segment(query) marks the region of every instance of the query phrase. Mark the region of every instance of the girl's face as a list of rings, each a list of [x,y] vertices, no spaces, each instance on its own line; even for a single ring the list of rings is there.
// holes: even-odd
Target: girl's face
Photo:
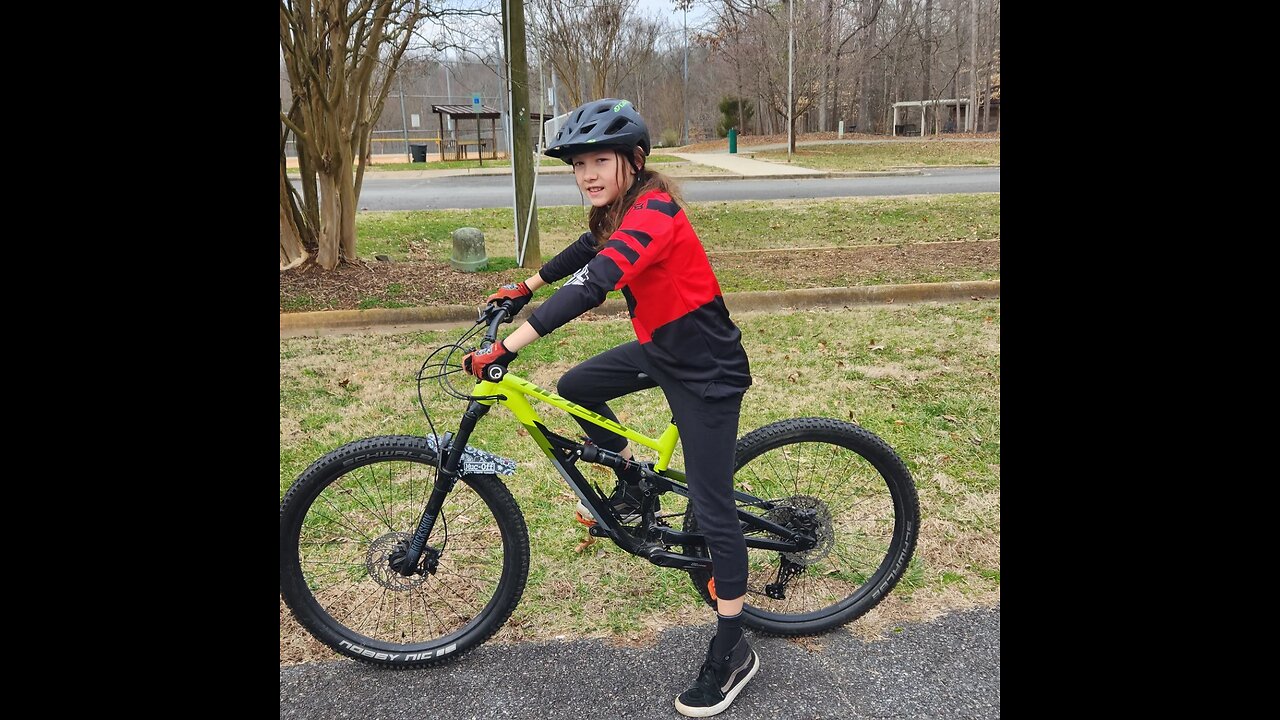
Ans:
[[[628,163],[622,161],[613,149],[606,149],[580,153],[572,158],[575,179],[580,189],[589,199],[593,207],[602,207],[608,205],[625,193],[630,186],[635,174]]]

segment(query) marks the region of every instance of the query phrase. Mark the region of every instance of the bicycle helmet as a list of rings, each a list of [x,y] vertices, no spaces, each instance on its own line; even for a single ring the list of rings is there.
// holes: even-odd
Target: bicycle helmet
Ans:
[[[639,146],[647,157],[650,153],[650,139],[647,126],[630,101],[606,98],[589,102],[570,112],[568,117],[545,152],[547,156],[561,159],[567,164],[572,164],[571,156],[582,151],[611,148],[628,150]]]

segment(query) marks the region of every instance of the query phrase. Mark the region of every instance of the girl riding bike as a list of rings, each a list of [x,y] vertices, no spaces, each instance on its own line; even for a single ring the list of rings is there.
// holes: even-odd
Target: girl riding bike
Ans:
[[[573,274],[572,278],[533,312],[528,320],[503,340],[463,358],[463,368],[482,379],[487,365],[508,365],[524,347],[604,302],[609,290],[621,290],[627,301],[637,340],[601,353],[568,371],[557,384],[559,395],[616,422],[607,401],[647,388],[660,387],[671,408],[684,447],[692,510],[707,542],[713,564],[709,591],[716,601],[717,629],[693,686],[674,699],[677,710],[686,716],[705,717],[725,711],[759,668],[760,660],[743,633],[741,613],[747,586],[747,550],[733,495],[735,448],[742,398],[752,381],[740,331],[730,318],[714,273],[670,179],[645,167],[651,139],[645,123],[629,101],[601,98],[573,110],[545,152],[573,166],[576,183],[590,201],[589,230],[524,282],[505,285],[487,299],[491,302],[510,301],[514,316],[540,287]],[[640,518],[639,468],[621,468],[610,502],[625,522]],[[592,443],[629,459],[633,456],[625,438],[579,418]],[[580,504],[579,517],[590,523],[589,510]]]

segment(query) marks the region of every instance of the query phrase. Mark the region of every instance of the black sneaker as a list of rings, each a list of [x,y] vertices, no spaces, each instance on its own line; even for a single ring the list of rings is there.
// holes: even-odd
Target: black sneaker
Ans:
[[[631,524],[639,522],[641,518],[641,505],[642,499],[639,488],[619,481],[608,500],[618,514],[623,524]],[[594,519],[588,508],[580,501],[577,507],[577,511],[581,522],[587,522],[594,523]]]
[[[708,717],[718,714],[730,706],[738,694],[759,669],[760,663],[758,656],[750,646],[744,635],[726,656],[713,658],[714,638],[708,649],[706,658],[699,672],[695,685],[678,696],[675,701],[675,707],[682,715],[693,717]]]

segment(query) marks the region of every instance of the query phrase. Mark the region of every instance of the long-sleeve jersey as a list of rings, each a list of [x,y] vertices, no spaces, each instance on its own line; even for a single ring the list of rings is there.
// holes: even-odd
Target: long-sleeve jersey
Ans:
[[[592,234],[586,233],[540,269],[539,276],[549,284],[573,273],[573,277],[532,313],[529,322],[542,337],[587,311],[602,304],[610,290],[620,289],[626,300],[636,336],[650,359],[661,369],[705,399],[716,399],[744,391],[751,383],[749,363],[741,342],[741,332],[730,318],[708,258],[683,209],[666,193],[655,190],[640,196],[624,216],[618,229],[598,252]]]

